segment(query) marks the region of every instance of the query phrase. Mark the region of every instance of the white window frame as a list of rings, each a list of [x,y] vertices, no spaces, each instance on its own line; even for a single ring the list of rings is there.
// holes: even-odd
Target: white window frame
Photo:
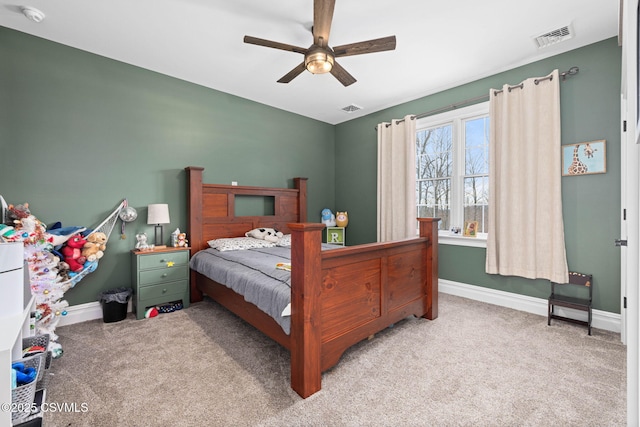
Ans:
[[[465,130],[463,124],[465,120],[483,117],[489,114],[489,101],[418,119],[416,123],[416,132],[429,128],[444,126],[448,124],[452,124],[452,139],[453,161],[451,180],[451,225],[462,229],[464,221],[464,210],[463,206],[464,198],[465,150]],[[487,233],[480,233],[474,238],[462,236],[462,230],[458,235],[448,230],[439,230],[439,243],[475,247],[486,247]]]

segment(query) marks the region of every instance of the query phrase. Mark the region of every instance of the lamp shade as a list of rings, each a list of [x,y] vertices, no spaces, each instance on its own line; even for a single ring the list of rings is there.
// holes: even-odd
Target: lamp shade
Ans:
[[[148,211],[147,224],[166,224],[170,223],[170,220],[168,204],[149,204],[148,207]]]

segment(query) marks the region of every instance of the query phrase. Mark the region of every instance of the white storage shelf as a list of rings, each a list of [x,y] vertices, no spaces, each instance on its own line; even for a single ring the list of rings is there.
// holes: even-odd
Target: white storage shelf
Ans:
[[[30,334],[29,318],[34,304],[34,299],[27,290],[29,289],[29,281],[25,277],[23,255],[25,250],[21,241],[16,243],[0,243],[0,403],[11,403],[11,361],[22,357],[22,338]],[[0,411],[0,426],[12,426],[11,413],[6,411]]]

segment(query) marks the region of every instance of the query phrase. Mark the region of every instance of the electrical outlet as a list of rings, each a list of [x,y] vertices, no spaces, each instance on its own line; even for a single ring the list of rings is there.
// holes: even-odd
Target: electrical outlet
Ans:
[[[231,184],[233,186],[237,186],[238,184],[238,182],[236,181],[232,181]]]

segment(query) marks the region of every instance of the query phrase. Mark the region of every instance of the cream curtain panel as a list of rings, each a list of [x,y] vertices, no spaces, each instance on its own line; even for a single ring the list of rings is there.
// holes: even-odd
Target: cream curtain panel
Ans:
[[[561,197],[561,143],[559,74],[556,69],[550,76],[536,79],[531,78],[516,86],[505,85],[501,91],[490,90],[490,134],[489,189],[491,204],[488,217],[488,233],[486,257],[486,272],[490,274],[511,275],[534,279],[539,278],[561,283],[568,283],[568,272],[564,239]]]
[[[391,124],[387,123],[381,123],[377,125],[378,145],[377,220],[378,228],[377,237],[379,242],[401,239],[415,236],[417,228],[416,215],[417,217],[415,183],[416,177],[415,166],[416,138],[416,122],[414,116],[405,116],[403,120],[392,120]]]

